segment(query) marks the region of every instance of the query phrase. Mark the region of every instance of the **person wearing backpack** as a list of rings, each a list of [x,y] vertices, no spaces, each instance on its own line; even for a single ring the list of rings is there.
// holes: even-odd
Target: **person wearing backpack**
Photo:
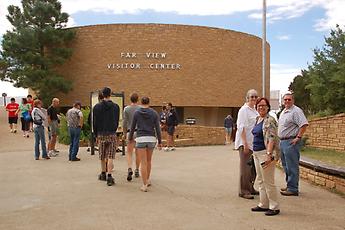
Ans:
[[[39,146],[41,143],[42,154],[42,158],[47,160],[51,158],[47,155],[45,136],[44,122],[47,120],[45,113],[42,110],[42,104],[41,100],[35,100],[34,103],[34,108],[31,113],[31,115],[33,122],[33,127],[35,138],[35,160],[39,160],[40,155]]]

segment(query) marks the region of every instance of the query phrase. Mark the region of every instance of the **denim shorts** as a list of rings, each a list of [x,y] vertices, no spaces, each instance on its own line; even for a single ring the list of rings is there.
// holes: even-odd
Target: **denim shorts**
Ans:
[[[134,147],[139,148],[148,148],[152,149],[155,148],[156,142],[136,142],[136,146]]]

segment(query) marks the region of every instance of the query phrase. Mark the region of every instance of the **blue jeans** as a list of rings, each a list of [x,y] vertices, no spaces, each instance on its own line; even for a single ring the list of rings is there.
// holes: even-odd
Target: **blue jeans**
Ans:
[[[300,190],[298,189],[299,185],[299,171],[300,149],[300,141],[298,141],[295,145],[291,144],[291,139],[289,140],[281,140],[280,144],[281,156],[282,163],[286,176],[285,180],[286,178],[287,187],[288,191],[296,193]]]
[[[72,127],[68,127],[71,143],[70,142],[69,155],[69,160],[71,160],[76,159],[79,148],[79,144],[81,129],[80,127],[76,128]]]
[[[44,127],[42,126],[38,126],[34,128],[35,140],[35,158],[39,158],[40,154],[39,147],[41,141],[42,154],[43,159],[44,158],[47,157],[47,152],[46,148],[45,135]]]

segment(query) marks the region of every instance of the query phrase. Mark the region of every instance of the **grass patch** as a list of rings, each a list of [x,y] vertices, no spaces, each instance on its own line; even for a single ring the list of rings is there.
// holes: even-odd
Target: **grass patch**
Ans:
[[[303,148],[302,147],[301,154],[303,156],[304,156],[329,164],[338,166],[345,167],[345,152],[336,151],[334,150],[322,149],[307,147]]]

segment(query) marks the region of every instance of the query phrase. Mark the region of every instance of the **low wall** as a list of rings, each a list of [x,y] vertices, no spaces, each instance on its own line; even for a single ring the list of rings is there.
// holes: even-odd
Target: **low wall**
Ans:
[[[220,127],[212,127],[192,125],[180,125],[176,127],[175,138],[175,145],[178,146],[189,146],[212,145],[224,145],[225,140],[224,137],[224,128]],[[166,135],[163,135],[163,139],[166,139]]]
[[[321,118],[313,119],[309,121],[309,127],[307,128],[306,135],[308,138],[307,144],[312,147],[345,151],[345,114],[337,114],[339,115],[325,117]]]
[[[337,176],[331,175],[326,174],[321,172],[317,172],[312,169],[304,167],[305,166],[300,166],[300,177],[309,181],[315,184],[325,187],[329,189],[335,190],[341,193],[345,194],[345,179]]]

